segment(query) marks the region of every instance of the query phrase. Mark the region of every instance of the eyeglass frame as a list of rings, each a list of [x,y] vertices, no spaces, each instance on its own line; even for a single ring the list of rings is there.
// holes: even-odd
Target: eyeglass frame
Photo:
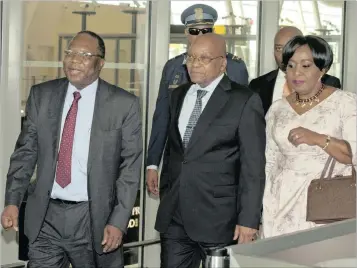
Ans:
[[[283,51],[284,46],[279,44],[275,44],[274,47],[274,51],[279,53]]]
[[[80,58],[88,60],[92,58],[93,57],[98,57],[102,59],[104,59],[104,56],[99,54],[94,54],[90,52],[81,52],[83,51],[77,52],[67,49],[68,50],[64,50],[65,56],[65,57],[69,57],[76,56],[78,55]]]
[[[186,57],[186,64],[193,64],[195,59],[197,59],[199,64],[202,65],[206,66],[210,64],[213,60],[220,58],[224,58],[224,56],[218,56],[213,58],[205,57],[196,57],[188,55]],[[207,62],[203,62],[202,59],[204,59],[208,60]],[[191,58],[192,60],[192,61],[190,60]]]

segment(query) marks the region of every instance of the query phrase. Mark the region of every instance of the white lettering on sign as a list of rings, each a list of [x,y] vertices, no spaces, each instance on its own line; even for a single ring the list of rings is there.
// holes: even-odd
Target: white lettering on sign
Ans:
[[[137,219],[130,219],[128,224],[128,228],[132,228],[140,226],[139,225],[139,220]]]
[[[132,216],[139,215],[140,215],[140,207],[134,207],[132,210]]]

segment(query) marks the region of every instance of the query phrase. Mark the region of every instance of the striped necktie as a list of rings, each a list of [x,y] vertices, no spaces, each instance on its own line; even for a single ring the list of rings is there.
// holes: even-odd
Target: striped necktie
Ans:
[[[194,108],[190,116],[188,124],[187,124],[183,139],[183,144],[186,149],[194,129],[201,114],[202,110],[202,98],[209,92],[205,90],[197,90],[197,96]]]

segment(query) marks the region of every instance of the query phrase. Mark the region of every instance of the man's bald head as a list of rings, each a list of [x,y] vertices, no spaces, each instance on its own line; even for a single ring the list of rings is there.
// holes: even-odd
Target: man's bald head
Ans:
[[[217,53],[222,56],[227,54],[226,53],[226,42],[224,38],[220,35],[213,33],[208,33],[206,34],[197,36],[195,40],[192,45],[199,47],[203,46],[204,47],[210,50],[212,50],[212,53]]]
[[[296,36],[303,35],[303,34],[300,29],[297,28],[293,26],[285,26],[287,27],[283,27],[276,33],[274,41],[276,44],[277,39],[286,38],[290,39],[289,40]]]
[[[293,26],[288,26],[281,28],[276,34],[274,40],[274,56],[277,64],[282,70],[282,52],[283,48],[289,40],[296,36],[303,35],[303,33],[297,28]]]
[[[188,51],[188,55],[186,63],[189,74],[192,82],[198,84],[202,87],[206,87],[222,74],[223,74],[226,68],[227,63],[226,54],[226,44],[225,40],[222,36],[212,33],[206,33],[208,34],[201,35],[197,37],[190,47]]]

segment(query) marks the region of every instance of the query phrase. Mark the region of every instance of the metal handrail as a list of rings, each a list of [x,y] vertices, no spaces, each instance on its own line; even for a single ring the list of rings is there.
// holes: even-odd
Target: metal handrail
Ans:
[[[156,244],[160,243],[160,239],[150,239],[152,240],[147,240],[135,242],[132,242],[124,244],[123,247],[124,249],[129,248],[133,248],[145,246],[150,245]]]
[[[147,240],[136,242],[132,242],[124,244],[123,247],[125,249],[140,247],[144,246],[157,244],[160,243],[160,239],[150,239],[152,240]],[[18,263],[14,263],[0,266],[2,268],[24,268],[26,264],[24,263],[26,262],[16,262]]]
[[[2,268],[24,268],[26,267],[26,263],[24,262],[15,262],[17,263],[5,264],[0,266]]]

